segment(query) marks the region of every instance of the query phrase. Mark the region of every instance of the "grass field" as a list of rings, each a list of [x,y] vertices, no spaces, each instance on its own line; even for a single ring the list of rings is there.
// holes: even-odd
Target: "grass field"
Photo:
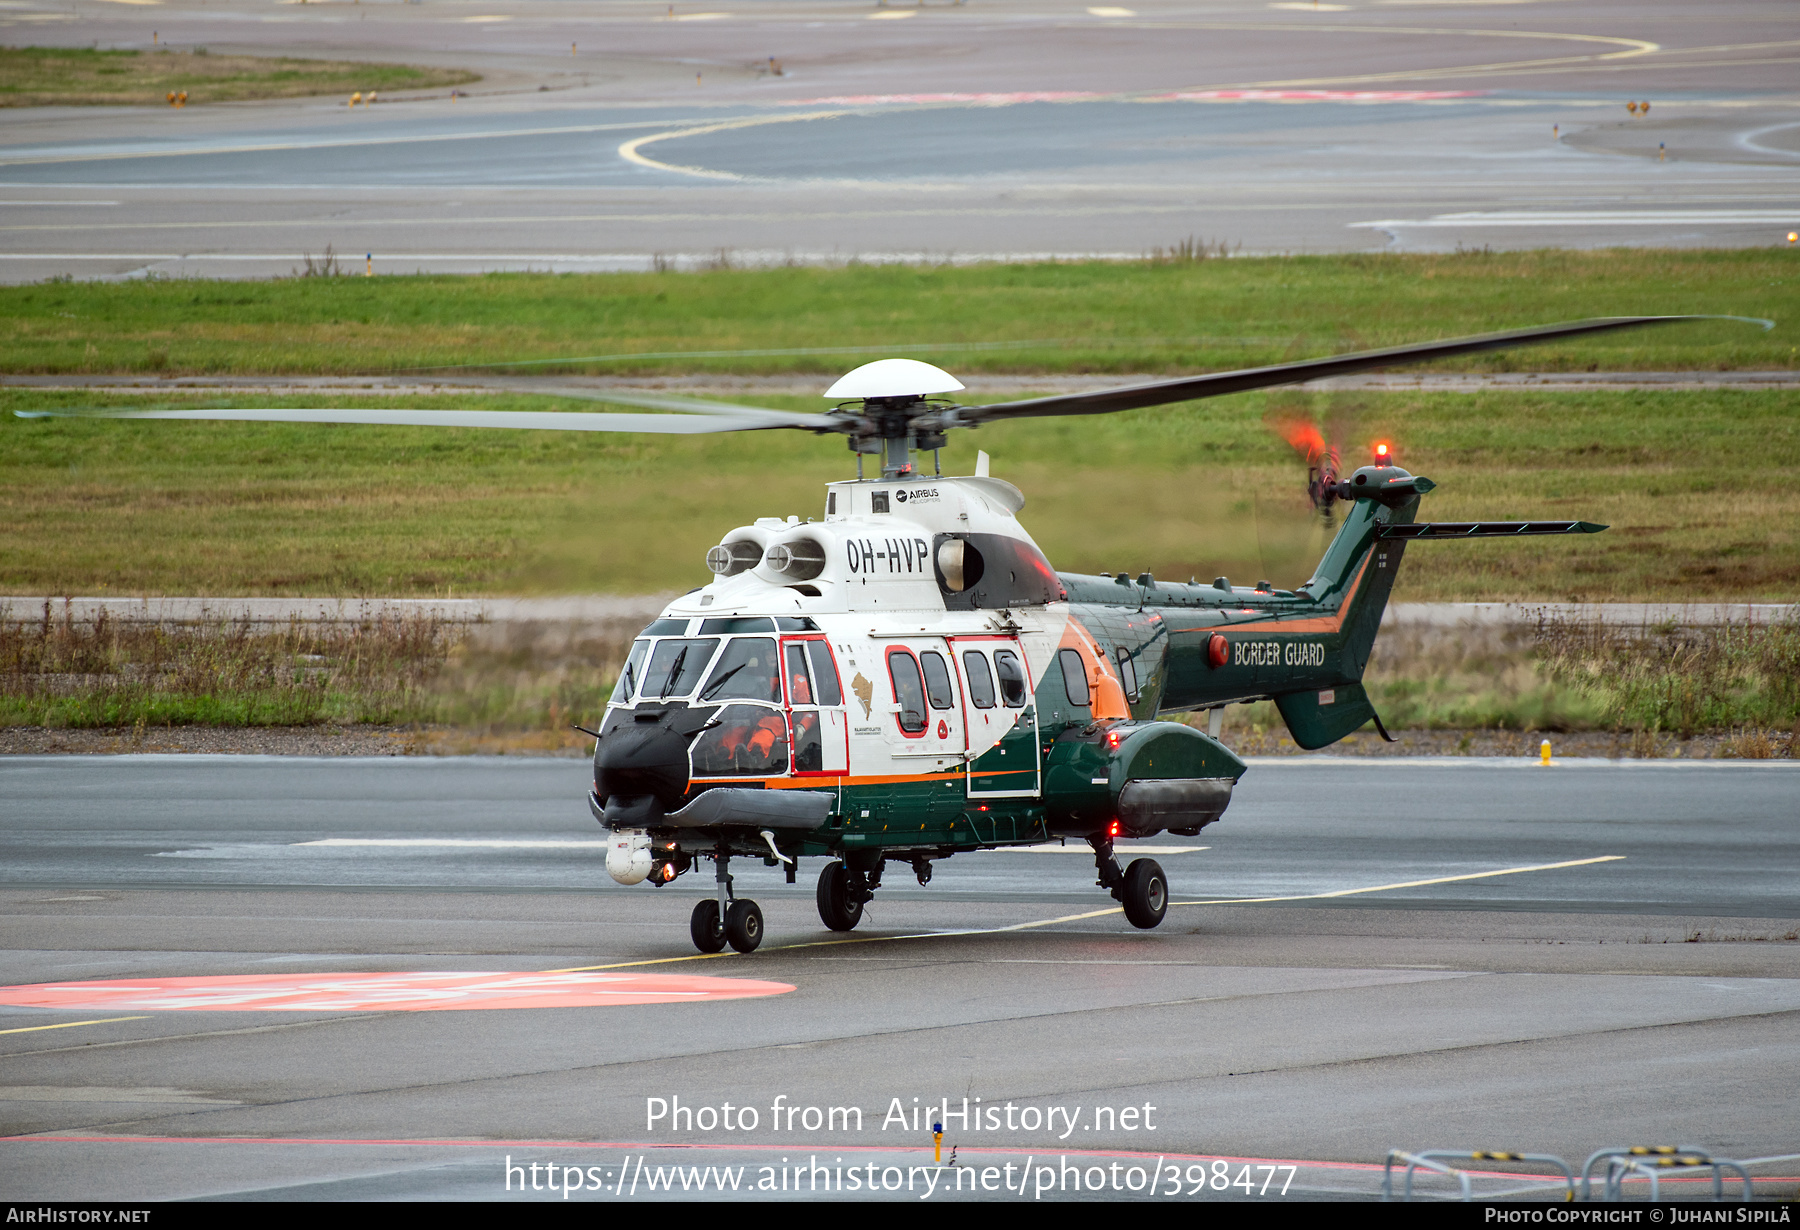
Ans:
[[[1715,252],[1616,251],[923,267],[790,268],[639,275],[301,278],[264,282],[161,281],[0,287],[1,370],[12,373],[344,373],[456,361],[688,352],[688,357],[560,364],[561,369],[628,373],[805,371],[826,378],[878,354],[691,354],[889,345],[964,372],[1188,372],[1606,313],[1709,312],[1775,318],[1774,331],[1732,322],[1686,324],[1469,359],[1464,369],[1796,369],[1800,252]],[[1263,420],[1285,408],[1349,423],[1346,447],[1389,438],[1401,463],[1440,482],[1425,508],[1431,518],[1575,516],[1613,525],[1604,536],[1547,542],[1422,544],[1409,553],[1398,599],[1789,599],[1800,596],[1800,398],[1790,392],[1324,394],[1277,391],[1100,418],[1040,420],[953,433],[944,469],[969,473],[978,446],[1030,497],[1023,519],[1058,567],[1298,583],[1323,544],[1300,493],[1302,473]],[[0,414],[0,504],[14,533],[0,560],[0,593],[389,594],[682,590],[707,579],[701,556],[725,530],[760,515],[817,514],[823,482],[855,472],[842,441],[782,432],[691,438],[23,419]],[[0,410],[102,403],[108,394],[0,389]],[[569,408],[551,399],[484,394],[484,408]],[[759,397],[760,404],[817,410],[818,397]],[[444,396],[409,405],[466,405]]]
[[[146,51],[75,48],[0,47],[0,107],[83,105],[165,105],[168,92],[187,92],[187,105],[309,95],[416,89],[460,84],[478,79],[477,74],[459,70],[388,64],[211,54],[204,48]]]
[[[1531,542],[1420,543],[1408,550],[1396,600],[1796,600],[1800,589],[1800,393],[1714,390],[1681,392],[1304,395],[1276,392],[1099,418],[1039,420],[954,433],[942,459],[947,473],[971,473],[977,446],[1029,497],[1020,518],[1060,569],[1300,582],[1324,543],[1302,493],[1303,470],[1262,420],[1274,404],[1354,417],[1353,440],[1392,439],[1400,463],[1439,482],[1424,509],[1431,519],[1578,517],[1612,525],[1606,534]],[[0,593],[381,594],[682,590],[707,581],[702,555],[726,530],[760,516],[819,515],[823,483],[855,473],[842,441],[775,432],[695,438],[21,418],[0,416],[0,511],[12,531],[0,561]],[[95,394],[0,390],[0,410],[97,399]],[[482,402],[522,408],[542,401],[494,397]],[[800,398],[757,398],[763,404],[801,406]]]
[[[654,274],[294,278],[267,282],[137,281],[122,284],[54,283],[0,288],[0,373],[366,373],[420,366],[596,356],[611,358],[541,368],[627,375],[679,372],[802,372],[833,376],[864,360],[853,354],[739,354],[703,358],[691,352],[864,347],[873,358],[891,347],[960,372],[1179,372],[1218,369],[1598,315],[1723,314],[1775,319],[1775,331],[1731,323],[1681,325],[1460,360],[1456,370],[1800,368],[1800,250],[1555,252],[1427,256],[1379,255],[932,267],[787,268]]]

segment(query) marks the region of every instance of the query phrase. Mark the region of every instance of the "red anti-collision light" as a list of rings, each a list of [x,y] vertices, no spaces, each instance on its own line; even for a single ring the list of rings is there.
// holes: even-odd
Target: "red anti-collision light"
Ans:
[[[1229,659],[1229,641],[1223,635],[1215,633],[1210,638],[1208,642],[1208,662],[1211,667],[1217,668],[1226,664]]]
[[[1107,745],[1112,748],[1117,748],[1121,741],[1121,735],[1116,731],[1109,731],[1106,737]]]

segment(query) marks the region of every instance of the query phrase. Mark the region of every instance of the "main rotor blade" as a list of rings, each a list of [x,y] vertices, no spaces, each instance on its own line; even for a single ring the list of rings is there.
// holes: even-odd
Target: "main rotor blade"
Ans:
[[[845,429],[845,420],[838,416],[770,409],[714,400],[628,390],[596,389],[588,386],[532,381],[487,382],[467,379],[459,379],[441,386],[447,388],[470,388],[634,406],[669,411],[687,415],[708,415],[740,418],[765,427],[785,427],[821,431],[840,431]]]
[[[128,419],[170,419],[321,424],[379,425],[680,434],[698,434],[800,427],[822,430],[810,424],[764,420],[751,415],[639,414],[328,408],[191,408],[143,409],[126,407],[98,409],[14,411],[22,418],[54,417]]]
[[[1551,340],[1653,325],[1712,319],[1749,321],[1773,329],[1773,321],[1731,316],[1684,315],[1598,318],[1539,327],[1423,343],[1097,391],[959,408],[956,417],[965,422],[1029,417],[1107,413],[1194,400],[1447,357],[1506,349]]]

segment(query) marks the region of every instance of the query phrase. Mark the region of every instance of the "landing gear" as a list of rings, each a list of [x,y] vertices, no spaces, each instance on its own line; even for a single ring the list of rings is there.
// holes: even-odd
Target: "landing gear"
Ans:
[[[1160,865],[1151,859],[1136,859],[1125,871],[1120,898],[1127,918],[1134,926],[1143,929],[1152,929],[1159,925],[1165,916],[1168,903],[1168,893],[1166,879]]]
[[[732,902],[727,912],[723,929],[724,938],[736,952],[747,954],[755,950],[760,943],[763,935],[763,919],[759,906],[752,900],[740,900]]]
[[[1149,859],[1135,859],[1127,869],[1121,870],[1116,859],[1110,837],[1099,836],[1088,838],[1094,849],[1099,886],[1109,889],[1114,899],[1122,903],[1127,920],[1140,929],[1152,929],[1159,925],[1166,914],[1168,899],[1166,876],[1158,863]]]
[[[720,952],[728,944],[739,953],[750,953],[760,945],[764,931],[762,912],[754,901],[735,899],[732,890],[732,878],[729,873],[729,852],[722,843],[715,855],[716,896],[697,903],[690,919],[690,935],[697,949],[708,954]]]
[[[702,953],[717,953],[725,947],[726,933],[721,924],[718,903],[711,898],[697,903],[691,916],[690,933],[694,944]]]
[[[862,873],[850,872],[842,862],[833,860],[822,869],[816,891],[816,902],[821,919],[828,928],[834,931],[847,932],[854,929],[862,917],[863,906],[868,898]]]

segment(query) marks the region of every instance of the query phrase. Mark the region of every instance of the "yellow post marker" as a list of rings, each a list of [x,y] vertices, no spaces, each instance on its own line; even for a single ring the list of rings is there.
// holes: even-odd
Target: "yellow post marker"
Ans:
[[[934,1162],[942,1164],[941,1146],[943,1136],[942,1123],[933,1123],[934,1149]]]
[[[360,92],[356,92],[351,95],[348,104],[349,107],[354,108],[361,102],[362,96]]]
[[[1540,761],[1541,765],[1547,767],[1551,765],[1552,761],[1552,749],[1550,741],[1546,739],[1541,743],[1540,750]]]
[[[1662,142],[1659,142],[1659,162],[1666,160],[1666,143]]]
[[[372,277],[372,253],[368,253],[366,259],[365,277]]]
[[[577,53],[577,42],[571,42],[571,54],[573,58]]]
[[[1560,124],[1553,124],[1553,140],[1560,140]]]

